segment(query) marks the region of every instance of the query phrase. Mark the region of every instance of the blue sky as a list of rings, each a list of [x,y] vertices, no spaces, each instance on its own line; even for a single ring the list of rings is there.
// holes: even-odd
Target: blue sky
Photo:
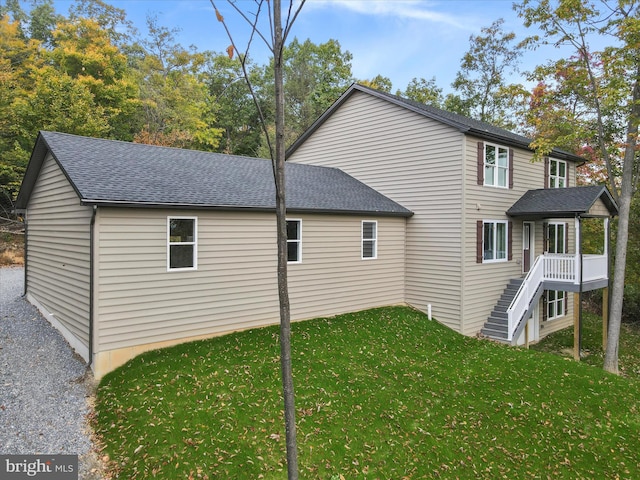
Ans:
[[[348,50],[353,55],[352,72],[357,79],[369,79],[380,73],[393,81],[393,92],[404,89],[412,78],[436,78],[437,84],[447,92],[460,66],[460,60],[469,47],[469,37],[499,18],[505,19],[504,30],[515,32],[519,40],[530,34],[512,9],[512,0],[308,0],[296,22],[292,34],[302,40],[309,38],[315,43],[323,43],[330,39],[338,39],[344,51]],[[129,18],[142,32],[146,32],[145,19],[148,14],[156,15],[160,25],[181,30],[176,39],[185,46],[194,45],[200,50],[224,51],[229,44],[224,28],[216,19],[210,0],[105,0],[109,3],[125,10]],[[216,4],[225,18],[238,46],[246,44],[246,38],[250,30],[247,23],[231,9],[226,0],[216,0]],[[521,69],[526,70],[560,53],[548,46],[545,50],[528,53],[523,59]],[[250,51],[250,56],[260,63],[267,62],[268,52],[261,42],[255,42]],[[56,7],[65,14],[72,0],[55,0]],[[249,0],[237,0],[237,4],[246,11],[252,10],[255,4]]]

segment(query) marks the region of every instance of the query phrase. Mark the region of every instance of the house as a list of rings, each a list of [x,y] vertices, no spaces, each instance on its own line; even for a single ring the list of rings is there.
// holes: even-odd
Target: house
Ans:
[[[289,148],[286,168],[289,289],[293,321],[392,304],[408,304],[431,313],[437,320],[463,335],[482,335],[514,344],[532,341],[575,322],[579,309],[574,306],[583,291],[608,287],[608,221],[618,210],[606,187],[576,187],[576,168],[582,158],[556,149],[543,161],[534,163],[529,139],[481,122],[354,84]],[[275,197],[271,161],[90,138],[51,132],[40,132],[15,206],[25,214],[27,230],[25,293],[100,376],[141,352],[181,342],[274,323],[279,321],[276,273]],[[586,218],[598,219],[605,228],[600,251],[583,253],[580,230]]]
[[[412,211],[414,215],[407,219],[405,301],[419,309],[431,311],[434,317],[452,329],[465,335],[483,335],[512,343],[538,340],[542,336],[572,324],[574,320],[574,299],[583,291],[606,287],[608,283],[608,233],[603,236],[601,252],[586,256],[581,249],[580,225],[584,218],[601,218],[608,232],[608,219],[617,213],[617,207],[606,187],[576,187],[576,168],[583,158],[555,149],[544,161],[534,162],[529,139],[491,125],[359,85],[354,84],[288,149],[287,158],[290,163],[327,166],[339,168]]]
[[[63,335],[99,377],[143,351],[238,330],[279,322],[276,267],[275,191],[271,161],[90,138],[51,132],[39,133],[15,207],[25,215],[26,233],[25,295]],[[405,302],[405,225],[412,212],[340,170],[326,167],[287,164],[289,281],[292,319],[297,320]]]

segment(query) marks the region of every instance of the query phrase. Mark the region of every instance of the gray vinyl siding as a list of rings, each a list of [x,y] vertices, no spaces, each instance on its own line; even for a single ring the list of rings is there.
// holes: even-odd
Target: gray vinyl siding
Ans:
[[[90,224],[92,213],[91,208],[81,206],[77,195],[54,159],[49,154],[44,162],[27,207],[28,248],[27,253],[27,292],[31,295],[66,328],[87,347],[89,340],[90,265]]]
[[[473,335],[481,329],[505,287],[511,278],[516,278],[522,275],[521,255],[522,243],[522,221],[510,219],[505,213],[528,189],[543,188],[544,178],[544,163],[530,163],[531,153],[525,150],[514,149],[514,168],[513,189],[501,188],[481,185],[477,185],[477,144],[481,139],[473,137],[466,137],[465,195],[466,201],[464,214],[465,218],[464,249],[465,267],[462,288],[465,293],[463,307],[465,323],[462,334]],[[476,229],[478,220],[513,221],[512,244],[513,257],[511,261],[488,263],[477,263]]]
[[[99,351],[107,351],[143,344],[226,332],[277,323],[279,319],[276,268],[276,236],[274,215],[269,213],[192,211],[175,211],[102,208],[96,222],[98,241],[97,308]],[[378,218],[378,259],[362,261],[360,252],[361,217],[323,215],[294,216],[302,219],[302,263],[288,265],[292,319],[297,320],[358,310],[377,305],[402,303],[404,299],[404,218]],[[167,216],[196,216],[198,220],[198,268],[194,271],[167,271],[166,232]]]
[[[466,137],[465,199],[464,272],[462,288],[464,292],[463,307],[465,323],[462,333],[468,335],[476,334],[482,327],[510,279],[522,277],[522,219],[510,219],[505,213],[527,190],[544,188],[544,162],[531,162],[532,153],[523,149],[514,149],[513,169],[513,189],[477,185],[477,144],[480,139],[473,137]],[[512,260],[492,263],[476,263],[476,225],[478,220],[512,221]],[[535,256],[541,255],[543,246],[543,222],[538,220],[535,224]],[[573,219],[564,219],[563,222],[568,222],[569,252],[575,252],[575,235]],[[568,161],[570,184],[574,185],[575,165]]]
[[[288,161],[339,168],[414,212],[414,216],[407,221],[406,256],[406,302],[422,310],[432,303],[434,316],[441,322],[460,332],[461,311],[462,233],[461,227],[463,135],[455,129],[373,96],[356,92],[338,109],[294,153]]]

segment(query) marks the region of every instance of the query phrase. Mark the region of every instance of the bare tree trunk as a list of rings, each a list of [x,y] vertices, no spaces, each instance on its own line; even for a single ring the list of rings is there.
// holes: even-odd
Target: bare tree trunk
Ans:
[[[625,151],[622,180],[618,198],[619,213],[616,246],[616,253],[609,326],[606,351],[603,368],[609,372],[618,374],[618,351],[624,294],[625,272],[629,231],[629,219],[632,199],[634,191],[634,175],[636,171],[636,151],[638,127],[638,122],[640,118],[640,83],[635,82],[632,98],[633,105],[627,126],[627,141]],[[640,77],[640,65],[637,73]]]
[[[275,168],[277,237],[278,249],[278,267],[277,271],[280,313],[280,329],[281,363],[284,403],[288,480],[298,480],[297,450],[294,391],[292,368],[290,334],[290,307],[288,291],[287,266],[287,242],[286,219],[285,184],[284,97],[282,63],[283,39],[281,19],[281,0],[273,0],[274,22],[274,70],[276,111]]]

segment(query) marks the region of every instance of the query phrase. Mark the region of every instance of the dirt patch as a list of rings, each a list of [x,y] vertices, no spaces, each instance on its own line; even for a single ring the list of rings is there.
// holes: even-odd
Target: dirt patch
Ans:
[[[24,230],[20,229],[10,229],[4,228],[0,230],[0,266],[24,265],[24,243],[25,237]]]

